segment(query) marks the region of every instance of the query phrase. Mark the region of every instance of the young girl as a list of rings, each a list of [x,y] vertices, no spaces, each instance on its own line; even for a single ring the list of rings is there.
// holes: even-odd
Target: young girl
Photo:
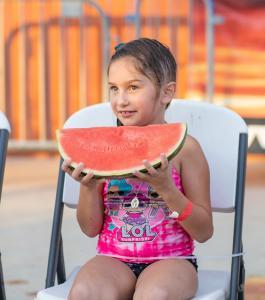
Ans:
[[[206,160],[198,142],[189,135],[183,147],[177,156],[169,162],[165,155],[161,152],[161,168],[154,169],[147,160],[143,161],[148,173],[135,172],[133,178],[100,181],[92,178],[94,173],[89,173],[85,177],[79,176],[84,167],[81,162],[73,172],[69,167],[71,161],[64,161],[62,169],[81,183],[79,204],[77,210],[77,218],[83,232],[90,237],[99,236],[96,256],[86,263],[79,272],[74,282],[68,297],[69,300],[131,300],[164,300],[191,299],[197,292],[197,263],[193,254],[194,246],[193,241],[205,242],[212,236],[213,230],[209,191],[209,172]],[[119,46],[110,61],[108,72],[110,102],[119,124],[125,126],[140,126],[165,123],[165,111],[175,94],[176,82],[176,63],[168,48],[156,40],[142,38]]]

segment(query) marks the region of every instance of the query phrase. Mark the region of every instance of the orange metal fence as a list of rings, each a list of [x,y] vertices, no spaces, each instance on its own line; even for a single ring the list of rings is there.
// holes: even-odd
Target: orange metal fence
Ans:
[[[21,150],[30,149],[54,149],[55,129],[59,128],[70,114],[82,107],[95,103],[107,100],[106,81],[106,68],[108,59],[117,43],[130,40],[139,36],[146,36],[159,39],[170,47],[175,55],[178,64],[177,89],[176,97],[205,100],[207,96],[207,86],[210,77],[213,83],[213,102],[226,106],[238,112],[250,122],[250,131],[251,141],[258,143],[259,148],[265,148],[264,134],[265,118],[265,87],[264,76],[265,64],[263,30],[265,23],[265,5],[260,2],[256,5],[247,0],[237,8],[233,0],[188,0],[48,0],[1,0],[0,5],[0,110],[5,112],[11,124],[12,131],[9,149]],[[207,3],[215,2],[213,17],[206,19]],[[207,41],[213,44],[213,59],[212,66],[207,59],[209,52]],[[207,27],[214,29],[214,40],[207,40]],[[209,66],[214,70],[212,74],[207,72]],[[219,24],[213,24],[218,18]]]
[[[135,38],[137,33],[142,35],[157,38],[170,46],[174,52],[179,62],[179,85],[178,96],[184,96],[186,74],[188,41],[188,30],[187,17],[189,8],[186,1],[167,0],[163,1],[144,1],[138,7],[141,11],[141,28],[136,26],[137,17],[136,2],[128,0],[100,1],[16,0],[0,2],[0,11],[2,15],[0,27],[0,39],[3,47],[0,54],[2,74],[1,79],[1,86],[0,109],[5,111],[12,125],[12,133],[10,147],[19,149],[26,148],[32,149],[37,148],[49,149],[54,147],[55,129],[61,126],[69,114],[84,106],[106,100],[107,96],[105,85],[105,74],[107,62],[115,44]]]

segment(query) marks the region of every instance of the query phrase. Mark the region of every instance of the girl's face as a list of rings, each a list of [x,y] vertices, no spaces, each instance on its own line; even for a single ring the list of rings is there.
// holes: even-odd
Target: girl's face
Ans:
[[[163,97],[157,93],[156,87],[150,79],[135,69],[135,60],[131,57],[124,57],[111,63],[109,70],[109,95],[111,104],[113,111],[119,120],[126,126],[142,126],[152,124],[159,124],[164,123],[164,116],[166,103]]]

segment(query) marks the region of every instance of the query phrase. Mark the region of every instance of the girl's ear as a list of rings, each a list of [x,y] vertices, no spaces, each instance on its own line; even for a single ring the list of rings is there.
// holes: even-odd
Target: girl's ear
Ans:
[[[170,103],[173,98],[174,98],[176,89],[176,82],[170,82],[166,84],[164,84],[163,89],[162,103],[166,105]]]

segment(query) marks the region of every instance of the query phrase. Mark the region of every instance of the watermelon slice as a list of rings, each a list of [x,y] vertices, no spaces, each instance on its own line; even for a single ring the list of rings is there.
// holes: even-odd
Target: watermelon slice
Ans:
[[[183,145],[187,134],[187,126],[183,123],[177,123],[175,124],[166,124],[142,126],[101,127],[89,128],[76,128],[62,129],[57,131],[58,149],[63,159],[67,159],[71,158],[73,162],[71,166],[75,168],[80,161],[85,164],[84,174],[91,170],[97,178],[128,177],[132,176],[132,171],[137,170],[147,172],[142,162],[146,159],[155,167],[159,167],[161,163],[160,154],[164,152],[168,159],[171,159],[179,152]]]

